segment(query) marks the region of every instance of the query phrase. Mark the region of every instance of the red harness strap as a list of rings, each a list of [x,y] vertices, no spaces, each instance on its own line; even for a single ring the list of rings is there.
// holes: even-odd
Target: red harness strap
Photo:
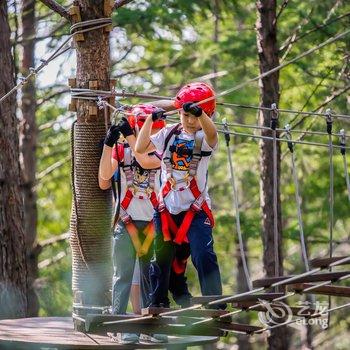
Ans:
[[[192,177],[189,188],[195,199],[190,208],[186,213],[180,226],[178,227],[163,202],[159,209],[161,217],[162,229],[164,241],[170,241],[174,236],[173,242],[180,245],[184,242],[188,242],[187,234],[195,215],[201,210],[205,212],[210,221],[212,228],[214,225],[214,219],[211,211],[207,203],[203,197],[202,199],[201,193],[198,187],[196,179]],[[162,194],[163,200],[171,190],[171,183],[168,181],[163,188]]]

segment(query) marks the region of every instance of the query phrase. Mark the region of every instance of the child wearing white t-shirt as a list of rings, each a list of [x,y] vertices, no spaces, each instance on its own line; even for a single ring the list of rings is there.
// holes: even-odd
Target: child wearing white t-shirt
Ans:
[[[176,96],[174,106],[179,109],[181,123],[166,127],[155,134],[151,136],[151,126],[153,121],[165,118],[165,111],[159,109],[146,119],[135,146],[137,152],[146,153],[153,150],[162,155],[161,170],[161,176],[162,184],[159,196],[159,205],[154,219],[156,229],[155,246],[155,260],[151,263],[152,305],[165,307],[169,306],[168,292],[171,267],[180,274],[185,270],[187,259],[190,255],[198,274],[202,295],[220,295],[222,291],[220,272],[213,246],[212,228],[214,224],[214,220],[210,207],[210,199],[208,195],[207,176],[210,157],[217,147],[218,139],[216,128],[210,117],[215,112],[215,100],[214,91],[205,83],[192,83],[183,87]],[[203,103],[195,104],[206,99],[210,99]]]

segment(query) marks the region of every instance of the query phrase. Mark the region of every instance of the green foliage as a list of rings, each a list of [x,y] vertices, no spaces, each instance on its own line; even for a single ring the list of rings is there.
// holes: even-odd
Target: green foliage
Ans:
[[[118,85],[127,89],[153,92],[165,95],[174,95],[177,89],[186,82],[197,79],[213,71],[214,64],[218,72],[225,71],[222,77],[210,80],[220,92],[259,74],[257,55],[255,24],[256,20],[255,3],[251,1],[219,1],[219,10],[215,9],[213,1],[149,1],[136,0],[115,12],[112,19],[117,28],[111,43],[114,64],[112,74],[120,77]],[[280,108],[314,110],[349,84],[349,70],[348,63],[349,41],[347,37],[287,67],[280,72]],[[302,204],[304,228],[312,257],[327,254],[329,231],[329,158],[327,148],[296,145],[296,154]],[[350,5],[344,1],[290,1],[278,19],[278,39],[281,46],[294,36],[296,41],[280,51],[280,62],[290,59],[332,36],[347,29],[349,17],[334,20],[350,11]],[[259,142],[240,136],[234,136],[231,143],[236,181],[238,186],[242,231],[248,247],[249,264],[253,276],[262,276],[262,235],[259,190]],[[237,290],[237,236],[225,144],[221,134],[219,147],[210,165],[209,189],[216,218],[215,243],[222,274],[224,293],[231,293]],[[70,179],[70,165],[68,161],[38,183],[39,241],[68,230],[71,200]],[[286,145],[282,144],[282,167],[281,188],[285,269],[289,273],[302,272],[297,213],[290,158]],[[71,303],[70,280],[70,261],[67,257],[39,272],[44,286],[40,289],[41,315],[61,315],[69,313]],[[334,239],[341,240],[349,234],[350,220],[343,165],[339,150],[334,150],[334,210],[335,216]],[[69,154],[69,133],[66,126],[40,132],[38,154],[38,173]],[[250,124],[257,124],[257,111],[249,109],[233,109],[219,106],[218,121],[225,116],[229,121]],[[257,105],[259,101],[259,84],[252,84],[222,98],[226,102]],[[321,118],[306,118],[282,113],[280,117],[281,127],[293,120],[292,125],[298,122],[298,128],[325,131],[325,121]],[[65,113],[66,106],[58,99],[40,106],[37,115],[38,125],[53,120]],[[330,102],[327,107],[344,114],[349,114],[348,95],[344,93]],[[68,243],[61,243],[44,251],[39,260],[44,260],[68,249]],[[190,265],[188,271],[189,285],[194,295],[200,293],[195,271]],[[219,20],[218,41],[213,40],[215,11]],[[328,142],[327,137],[304,136],[305,141]],[[343,119],[334,122],[334,131],[349,127]],[[245,133],[253,131],[240,128],[232,129]],[[312,29],[333,21],[334,22],[318,30]],[[348,320],[338,326],[349,328]],[[347,344],[343,343],[336,348],[345,349]],[[40,5],[40,13],[47,11]]]

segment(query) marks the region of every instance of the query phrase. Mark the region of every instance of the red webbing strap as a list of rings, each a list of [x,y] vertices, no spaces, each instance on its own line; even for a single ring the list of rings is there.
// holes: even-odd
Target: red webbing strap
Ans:
[[[187,264],[187,259],[179,260],[176,258],[175,258],[172,263],[172,267],[173,271],[177,274],[181,274],[185,272]]]
[[[172,238],[171,232],[175,235],[178,229],[178,228],[171,215],[166,208],[165,210],[161,211],[160,214],[162,229],[162,230],[164,241],[170,241]]]
[[[182,244],[185,241],[187,241],[187,233],[190,227],[194,217],[197,212],[196,209],[195,211],[192,205],[188,211],[187,211],[183,220],[175,236],[174,243],[178,244]],[[194,196],[195,200],[201,195],[201,193],[198,188],[197,182],[196,182],[195,178],[192,178],[190,184],[189,188]]]
[[[155,192],[156,191],[152,191],[152,192],[149,199],[154,209],[157,209],[159,203],[158,202],[157,196]]]
[[[128,208],[133,197],[133,194],[129,188],[126,192],[125,196],[122,202],[121,201],[121,206],[124,210],[128,210],[126,209]]]
[[[214,227],[215,223],[215,221],[211,210],[208,205],[206,201],[202,204],[201,210],[202,209],[204,211],[209,219],[211,226],[212,227]]]
[[[201,209],[205,212],[209,219],[212,227],[214,226],[214,219],[211,211],[206,201],[203,201],[200,209],[196,208],[191,204],[190,210],[186,212],[185,216],[175,236],[174,243],[178,244],[182,244],[184,242],[188,242],[187,234],[189,230],[195,215]],[[201,195],[201,194],[196,181],[193,177],[190,183],[190,189],[196,201]]]

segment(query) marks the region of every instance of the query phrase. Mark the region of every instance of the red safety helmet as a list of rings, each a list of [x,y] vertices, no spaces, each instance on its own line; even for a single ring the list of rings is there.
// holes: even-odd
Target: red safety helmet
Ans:
[[[128,121],[131,127],[131,128],[135,129],[136,125],[137,125],[139,129],[141,129],[144,123],[147,116],[148,115],[153,113],[158,108],[153,105],[149,104],[139,104],[134,106],[131,110],[129,115],[128,116]],[[165,121],[163,120],[158,120],[152,123],[152,129],[160,129],[164,127],[165,127]]]
[[[182,108],[183,104],[187,102],[199,102],[208,98],[215,96],[215,92],[208,84],[201,82],[193,82],[195,83],[190,83],[181,88],[175,97],[174,106],[177,110],[178,109]],[[215,98],[211,100],[198,105],[204,110],[204,111],[208,116],[212,116],[216,108],[216,100]]]

